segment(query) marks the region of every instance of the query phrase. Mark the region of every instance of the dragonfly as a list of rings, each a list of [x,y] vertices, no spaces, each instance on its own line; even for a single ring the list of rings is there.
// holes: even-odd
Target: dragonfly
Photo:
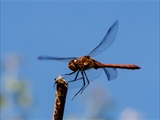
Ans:
[[[68,76],[74,74],[75,76],[73,80],[67,81],[69,82],[73,82],[81,80],[83,81],[83,85],[79,91],[77,92],[73,98],[74,99],[80,92],[82,93],[85,88],[90,84],[90,80],[88,74],[87,76],[87,71],[93,70],[96,71],[92,74],[96,74],[95,72],[100,69],[102,69],[106,75],[109,81],[115,79],[117,76],[117,68],[122,69],[127,69],[132,70],[141,69],[141,67],[137,65],[133,64],[105,64],[98,61],[93,58],[94,57],[105,51],[114,41],[116,37],[118,30],[119,23],[117,19],[113,24],[108,30],[101,42],[87,55],[80,57],[59,57],[43,56],[39,56],[38,59],[41,60],[54,60],[63,61],[67,61],[69,62],[68,65],[69,68],[72,72],[68,74],[63,74]],[[80,73],[81,77],[78,77]],[[98,77],[98,74],[97,75]]]

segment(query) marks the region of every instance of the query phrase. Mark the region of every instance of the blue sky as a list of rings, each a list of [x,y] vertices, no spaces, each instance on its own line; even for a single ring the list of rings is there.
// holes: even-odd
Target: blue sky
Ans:
[[[74,101],[70,101],[78,89],[69,90],[68,93],[65,111],[65,118],[74,115],[80,118],[84,117],[85,106],[87,98],[96,89],[98,85],[100,86],[111,95],[116,107],[113,113],[114,119],[120,119],[120,116],[123,111],[128,108],[132,108],[137,111],[143,114],[145,120],[158,120],[159,114],[159,35],[159,6],[158,1],[155,0],[145,1],[66,1],[8,1],[2,0],[1,5],[1,58],[3,62],[6,55],[10,53],[19,54],[25,58],[26,65],[19,70],[19,76],[27,77],[32,86],[33,94],[36,104],[33,108],[33,112],[30,116],[30,119],[51,119],[55,97],[55,90],[53,86],[54,82],[53,79],[58,77],[58,75],[71,72],[70,71],[66,62],[50,61],[38,61],[37,56],[42,55],[46,55],[64,57],[74,56],[79,57],[87,54],[100,42],[111,25],[118,19],[119,21],[119,27],[116,39],[112,45],[103,53],[95,57],[95,59],[104,63],[131,63],[139,65],[143,69],[134,71],[130,70],[118,70],[118,77],[112,81],[108,81],[104,73],[90,84],[83,94],[76,97]]]

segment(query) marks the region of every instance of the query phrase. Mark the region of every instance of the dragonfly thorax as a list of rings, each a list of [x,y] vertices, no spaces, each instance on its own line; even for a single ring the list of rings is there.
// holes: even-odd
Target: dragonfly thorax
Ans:
[[[82,70],[80,71],[86,70],[90,68],[95,68],[95,60],[89,56],[84,56],[77,59],[74,59],[69,62],[68,67],[73,71]]]

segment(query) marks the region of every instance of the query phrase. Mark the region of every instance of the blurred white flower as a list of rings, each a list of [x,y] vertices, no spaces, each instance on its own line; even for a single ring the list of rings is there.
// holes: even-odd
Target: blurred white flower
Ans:
[[[120,120],[144,120],[144,115],[136,110],[132,108],[128,108],[126,109],[122,112],[120,116]]]

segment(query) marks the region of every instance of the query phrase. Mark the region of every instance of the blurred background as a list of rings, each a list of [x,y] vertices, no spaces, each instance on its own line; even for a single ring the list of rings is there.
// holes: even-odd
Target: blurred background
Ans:
[[[100,55],[95,57],[95,59],[104,63],[132,63],[141,66],[142,70],[122,70],[118,69],[118,77],[114,80],[108,81],[104,73],[96,79],[79,95],[72,101],[71,100],[79,88],[69,90],[68,92],[64,115],[64,119],[69,120],[144,120],[158,120],[159,116],[159,0],[137,1],[111,1],[107,0],[101,1],[54,1],[50,0],[46,1],[41,0],[41,1],[32,0],[26,1],[19,1],[1,0],[1,65],[1,77],[0,81],[1,85],[0,98],[1,120],[51,120],[54,107],[55,97],[55,93],[54,78],[57,78],[60,74],[70,73],[67,62],[51,61],[38,61],[37,58],[39,55],[43,55],[63,57],[79,57],[88,54],[102,39],[111,25],[118,19],[119,21],[119,27],[116,39],[109,49],[108,49]]]

